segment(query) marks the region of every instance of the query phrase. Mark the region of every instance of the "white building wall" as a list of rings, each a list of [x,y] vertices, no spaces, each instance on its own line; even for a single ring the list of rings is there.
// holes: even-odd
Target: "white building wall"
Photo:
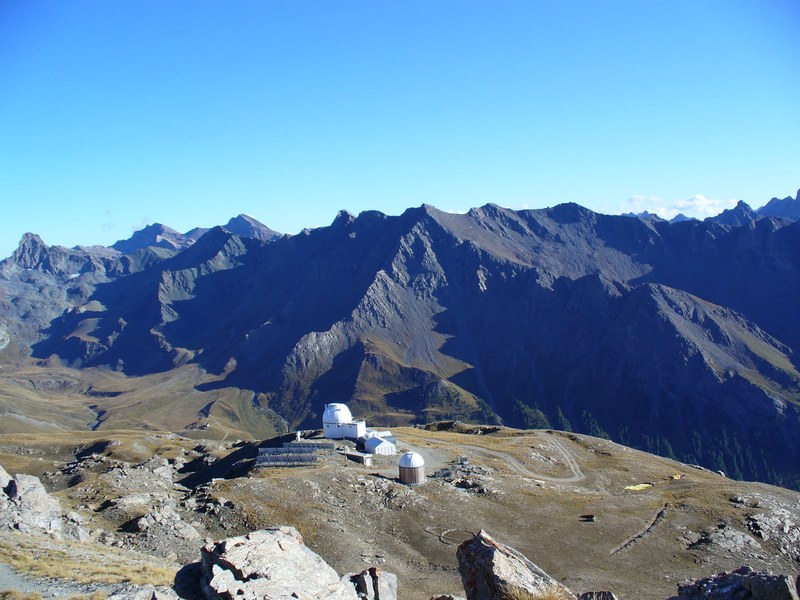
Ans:
[[[363,420],[359,420],[343,424],[346,432],[345,437],[353,439],[358,439],[364,437],[366,434],[366,422]]]
[[[396,454],[396,445],[390,442],[377,437],[371,437],[365,443],[365,450],[370,453],[379,455],[390,456]]]
[[[376,447],[375,453],[379,455],[391,456],[396,454],[396,445],[388,441],[383,443]]]
[[[346,438],[353,439],[358,439],[366,435],[366,424],[364,420],[355,421],[340,423],[323,423],[323,434],[325,438],[332,439],[342,439]]]
[[[323,423],[323,434],[325,438],[332,439],[341,439],[345,437],[342,430],[342,423]]]

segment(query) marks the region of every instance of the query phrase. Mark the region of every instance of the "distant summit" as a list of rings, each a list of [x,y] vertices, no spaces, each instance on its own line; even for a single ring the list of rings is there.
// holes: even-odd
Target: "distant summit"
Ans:
[[[214,228],[194,228],[183,234],[169,227],[159,223],[155,223],[135,232],[128,240],[121,240],[112,245],[112,248],[126,254],[130,254],[145,247],[159,247],[174,251],[181,251],[192,245],[199,239]],[[264,241],[272,241],[282,236],[254,218],[243,214],[230,219],[224,227],[228,231],[242,237],[252,238]]]
[[[230,232],[242,237],[249,237],[264,241],[273,241],[283,235],[271,229],[251,216],[241,214],[231,219],[223,227]]]
[[[682,213],[679,214],[670,219],[665,219],[659,216],[655,213],[652,213],[648,211],[644,211],[639,213],[628,212],[621,215],[622,216],[654,221],[667,221],[670,223],[677,223],[686,221],[695,220],[694,217],[689,217]]]
[[[663,221],[664,219],[656,214],[657,213],[652,213],[648,211],[642,211],[644,212],[636,213],[630,212],[621,214],[621,216],[644,219]]]
[[[759,219],[759,215],[746,203],[740,200],[734,208],[725,210],[719,215],[705,219],[707,221],[735,227],[739,227]]]
[[[10,259],[20,267],[26,269],[34,269],[51,270],[49,248],[43,241],[39,235],[27,231],[22,237],[18,247],[12,254]]]
[[[796,198],[789,196],[782,199],[775,197],[770,200],[767,204],[756,211],[759,216],[766,217],[773,217],[786,218],[794,220],[800,219],[800,190],[798,190]]]
[[[126,240],[120,240],[115,243],[111,247],[125,254],[131,254],[140,249],[153,246],[164,248],[171,250],[181,250],[191,245],[195,241],[169,227],[159,223],[155,223],[135,232],[132,236]]]

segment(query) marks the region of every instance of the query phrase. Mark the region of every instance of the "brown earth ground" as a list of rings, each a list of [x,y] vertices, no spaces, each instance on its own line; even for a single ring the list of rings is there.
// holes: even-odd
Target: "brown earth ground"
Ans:
[[[776,507],[800,514],[800,494],[764,484],[745,483],[588,436],[553,431],[465,428],[481,435],[409,428],[395,429],[400,447],[417,450],[426,458],[427,483],[411,487],[397,483],[397,457],[378,457],[372,468],[358,465],[335,453],[326,456],[314,467],[261,469],[237,477],[219,475],[226,456],[255,450],[255,444],[204,443],[174,435],[128,431],[81,433],[82,446],[68,434],[0,435],[0,462],[10,473],[56,473],[44,479],[66,509],[76,509],[86,520],[87,527],[113,531],[129,550],[143,549],[104,506],[120,493],[102,475],[112,461],[139,463],[150,457],[209,457],[202,490],[206,502],[220,507],[215,511],[187,510],[183,502],[200,492],[180,485],[170,492],[181,503],[184,520],[193,520],[208,538],[222,538],[273,525],[292,525],[302,533],[307,544],[341,573],[360,571],[374,564],[398,575],[400,599],[425,600],[438,593],[463,594],[455,554],[457,544],[481,529],[518,550],[574,591],[612,590],[622,599],[668,598],[680,581],[746,565],[783,573],[797,572],[799,564],[776,540],[759,539],[747,530],[748,516],[773,512]],[[58,469],[89,444],[114,440],[114,445],[98,444],[102,459],[73,479],[58,476]],[[465,455],[474,473],[464,477],[434,473]],[[739,534],[738,543],[721,544],[702,534],[717,531]],[[80,545],[64,545],[63,550],[74,559],[60,558],[61,564],[78,563]],[[179,568],[169,547],[144,549],[170,558],[163,566]],[[185,553],[175,552],[181,557],[196,553],[197,541]],[[179,474],[176,482],[198,484]],[[109,561],[124,560],[109,552]]]

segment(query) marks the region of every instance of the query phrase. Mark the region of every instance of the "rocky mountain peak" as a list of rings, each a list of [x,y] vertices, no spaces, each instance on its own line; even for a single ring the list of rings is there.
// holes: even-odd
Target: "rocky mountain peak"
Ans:
[[[760,215],[754,211],[746,202],[740,200],[734,208],[725,210],[715,217],[710,217],[705,220],[719,224],[737,227],[748,224],[759,219]]]
[[[191,245],[195,241],[169,227],[159,223],[153,223],[133,233],[131,237],[126,240],[120,240],[113,244],[111,247],[125,254],[130,254],[140,249],[153,246],[174,250],[181,250]]]
[[[346,210],[340,210],[332,223],[332,227],[337,227],[347,226],[353,223],[356,218],[353,214]]]
[[[190,247],[173,258],[170,264],[170,269],[191,269],[203,265],[207,265],[212,260],[217,268],[226,268],[229,263],[244,252],[243,238],[221,226],[215,226],[209,230]]]
[[[693,218],[686,215],[682,213],[680,213],[671,219],[670,218],[670,223],[676,223],[688,221],[693,220]]]
[[[243,214],[240,214],[235,217],[231,218],[223,228],[241,237],[250,237],[264,241],[271,241],[280,237],[281,234],[271,229],[251,216]]]
[[[200,227],[195,227],[183,234],[188,238],[195,241],[197,240],[208,232],[210,228]]]
[[[560,204],[548,210],[551,217],[557,222],[561,224],[584,222],[593,222],[596,218],[596,213],[574,202]]]
[[[91,251],[83,249],[76,249],[72,250],[61,246],[48,246],[39,235],[29,232],[23,235],[18,247],[9,258],[0,263],[1,270],[7,272],[19,269],[30,269],[58,277],[76,275],[86,263],[92,259],[94,255]]]
[[[32,244],[45,245],[41,237],[37,234],[30,232],[25,232],[20,241],[20,246]]]
[[[795,220],[800,219],[800,190],[798,190],[797,195],[794,199],[790,196],[780,199],[776,197],[772,198],[766,205],[757,210],[758,215],[764,217],[777,217]]]
[[[39,268],[43,263],[47,262],[49,255],[49,249],[40,236],[30,232],[26,232],[21,239],[17,249],[12,254],[10,260],[21,268],[32,269]]]
[[[645,211],[637,213],[630,212],[621,214],[621,216],[631,217],[643,219],[648,219],[653,220],[660,221],[664,220],[655,213],[652,213],[646,210]],[[683,220],[688,218],[683,215],[679,215],[674,218],[677,219],[682,216]]]

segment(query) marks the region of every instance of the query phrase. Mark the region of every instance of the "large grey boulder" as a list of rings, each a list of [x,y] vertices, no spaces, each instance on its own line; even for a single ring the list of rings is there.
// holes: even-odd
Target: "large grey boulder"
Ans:
[[[800,593],[800,589],[798,589],[798,578],[794,578],[783,575],[776,575],[761,574],[743,580],[743,587],[751,592],[754,598],[761,600],[797,600]]]
[[[74,513],[66,519],[62,517],[62,513],[58,500],[48,494],[38,477],[19,473],[12,477],[0,466],[0,528],[14,529],[27,533],[43,533],[60,540],[63,537],[81,540],[88,539],[88,534],[79,521],[80,517]]]
[[[514,598],[529,598],[533,600],[548,594],[548,598],[575,599],[575,595],[520,553],[512,548],[498,543],[482,529],[474,538],[461,544],[457,551],[459,570],[468,600],[510,600]]]
[[[4,509],[0,515],[0,525],[28,533],[37,532],[43,532],[59,538],[62,528],[61,511],[58,501],[48,494],[38,478],[30,475],[18,474],[7,482],[2,493],[5,497],[3,504]]]
[[[347,580],[342,580],[333,568],[315,553],[305,546],[301,535],[293,527],[275,527],[207,544],[201,550],[202,593],[208,600],[242,598],[269,598],[273,600],[291,599],[358,600],[354,586]]]
[[[7,486],[11,479],[10,475],[8,474],[2,466],[0,466],[0,492]]]
[[[678,584],[678,595],[669,600],[705,600],[709,598],[716,600],[800,600],[798,596],[800,583],[800,578],[786,575],[774,575],[768,572],[755,572],[750,566],[744,566],[732,572],[725,572],[709,577]]]

